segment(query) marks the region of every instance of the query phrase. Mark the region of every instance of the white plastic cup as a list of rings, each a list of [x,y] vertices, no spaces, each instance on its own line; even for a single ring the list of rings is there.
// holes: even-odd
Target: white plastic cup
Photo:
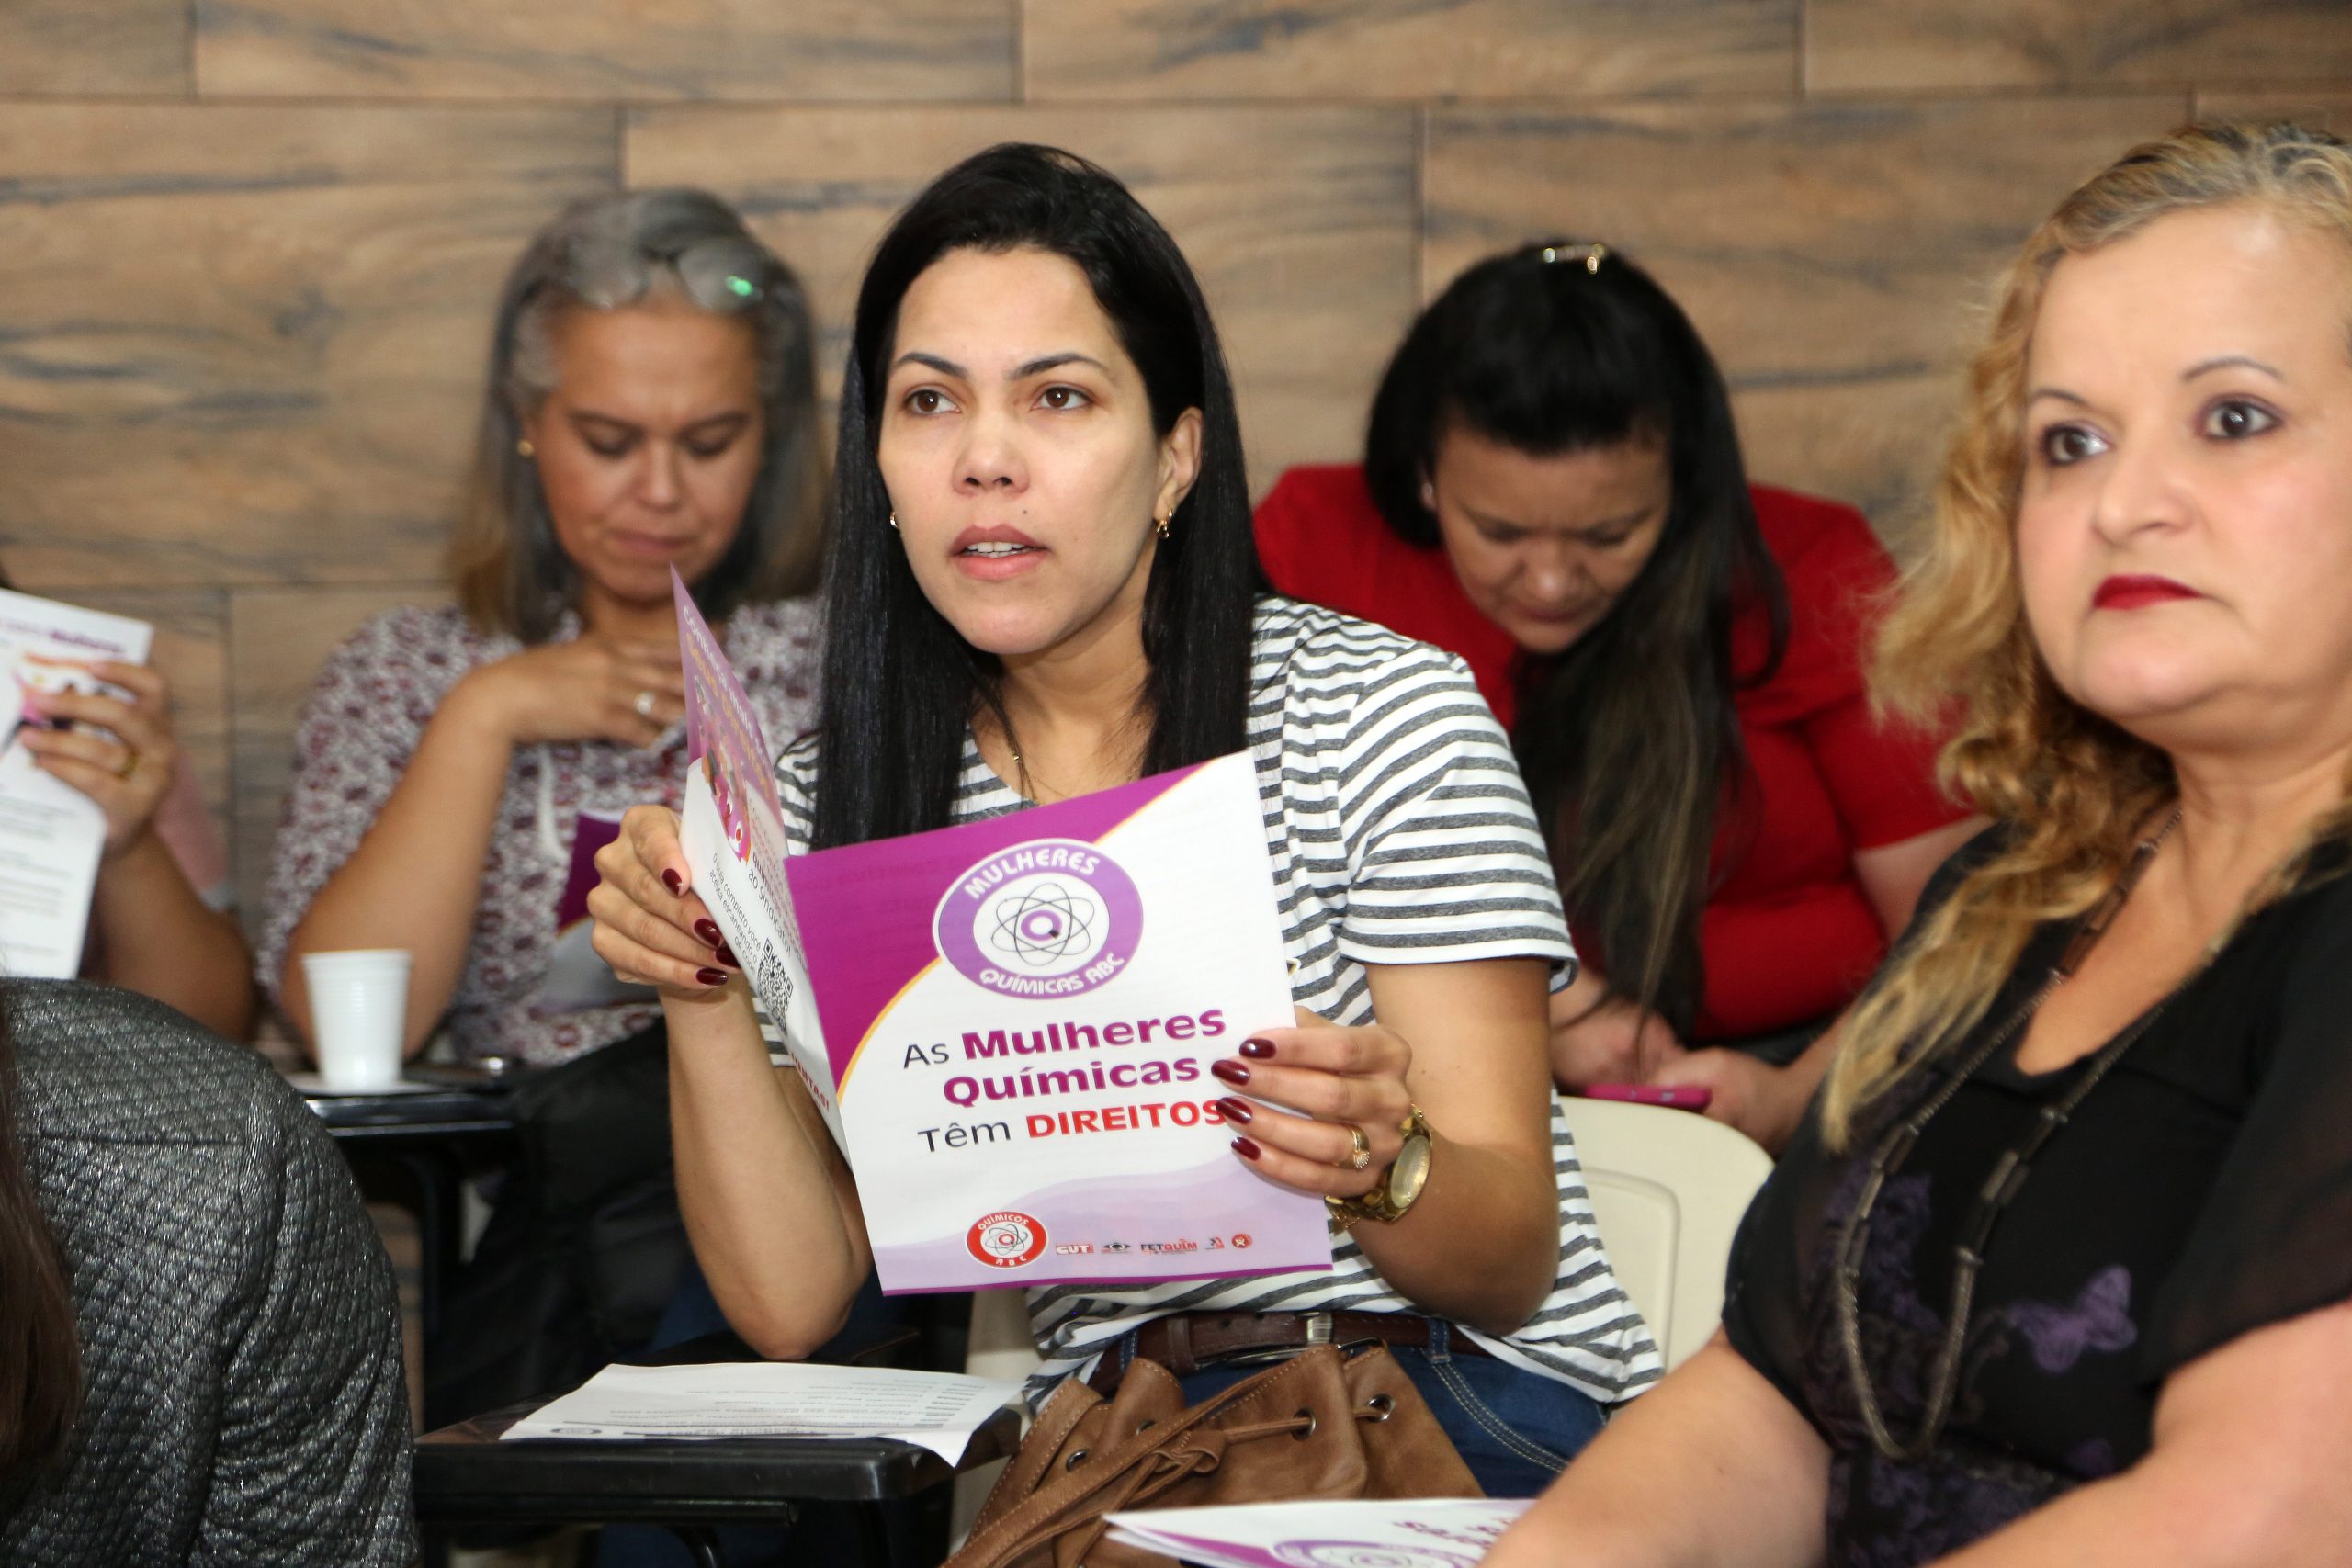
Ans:
[[[359,1091],[387,1089],[400,1081],[403,1053],[406,993],[412,959],[407,950],[357,950],[302,955],[321,1081],[329,1090]]]

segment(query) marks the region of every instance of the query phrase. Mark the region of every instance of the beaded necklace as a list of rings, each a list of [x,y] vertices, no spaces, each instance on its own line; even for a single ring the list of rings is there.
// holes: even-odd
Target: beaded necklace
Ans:
[[[1888,1427],[1871,1382],[1860,1343],[1858,1292],[1872,1211],[1886,1181],[1901,1169],[1928,1122],[1994,1055],[2012,1042],[2056,987],[2075,973],[2112,921],[2181,817],[2177,808],[2155,834],[2141,841],[2112,887],[2087,914],[2041,984],[1998,1032],[1968,1055],[1920,1107],[1889,1129],[1876,1145],[1857,1205],[1840,1232],[1836,1257],[1835,1303],[1843,1352],[1862,1418],[1875,1447],[1886,1459],[1914,1462],[1930,1452],[1950,1415],[1978,1274],[1992,1231],[2031,1172],[2033,1159],[2087,1095],[2165,1010],[2169,995],[2089,1058],[2087,1068],[2062,1098],[2042,1107],[2024,1138],[2002,1154],[1985,1180],[1956,1247],[1947,1331],[1932,1368],[1927,1408],[1917,1434],[1907,1440],[1898,1439]]]

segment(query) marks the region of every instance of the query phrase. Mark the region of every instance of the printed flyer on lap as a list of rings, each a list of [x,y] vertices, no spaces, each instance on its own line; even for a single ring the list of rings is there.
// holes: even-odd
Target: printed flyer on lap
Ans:
[[[1474,1568],[1532,1503],[1523,1499],[1410,1499],[1327,1503],[1305,1502],[1182,1508],[1109,1515],[1113,1540],[1210,1568]]]
[[[1254,768],[1240,753],[1099,793],[951,829],[787,858],[763,738],[715,641],[680,584],[691,757],[683,835],[696,883],[855,1175],[885,1292],[1202,1278],[1329,1267],[1330,1243],[1323,1203],[1269,1182],[1235,1157],[1216,1102],[1226,1091],[1207,1069],[1254,1031],[1295,1021]]]

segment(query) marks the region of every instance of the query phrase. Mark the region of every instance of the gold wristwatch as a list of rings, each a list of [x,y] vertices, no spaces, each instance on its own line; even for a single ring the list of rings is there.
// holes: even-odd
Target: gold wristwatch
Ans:
[[[1400,1152],[1384,1174],[1381,1182],[1365,1194],[1347,1199],[1325,1197],[1333,1229],[1343,1233],[1358,1221],[1368,1219],[1389,1224],[1405,1216],[1425,1190],[1431,1164],[1432,1129],[1419,1106],[1412,1106],[1400,1127],[1404,1136]]]

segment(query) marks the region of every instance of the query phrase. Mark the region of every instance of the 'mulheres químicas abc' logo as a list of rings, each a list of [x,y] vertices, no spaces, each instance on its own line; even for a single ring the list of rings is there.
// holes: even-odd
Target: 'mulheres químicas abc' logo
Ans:
[[[1136,952],[1142,923],[1141,897],[1131,877],[1100,848],[1083,841],[1054,839],[1018,844],[979,861],[956,878],[939,902],[933,920],[937,951],[957,972],[985,988],[1008,997],[1046,998],[1071,997],[1093,989],[1122,971]]]

